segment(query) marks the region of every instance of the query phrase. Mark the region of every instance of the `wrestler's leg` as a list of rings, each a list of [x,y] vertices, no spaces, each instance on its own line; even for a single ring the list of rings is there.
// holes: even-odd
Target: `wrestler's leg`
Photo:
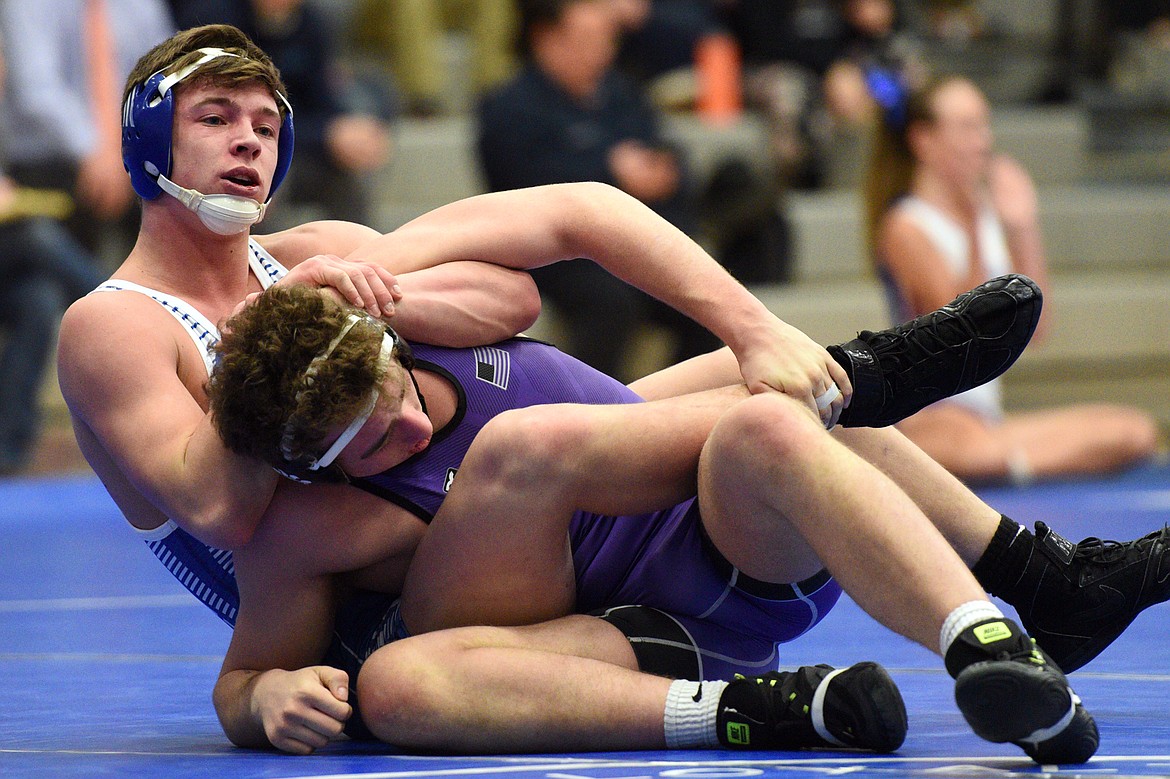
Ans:
[[[658,749],[665,747],[663,713],[671,679],[638,672],[628,640],[615,627],[595,617],[572,616],[537,625],[520,627],[466,627],[415,636],[380,648],[364,665],[358,679],[358,694],[364,721],[377,738],[404,748],[434,748],[475,752]]]
[[[947,542],[909,496],[879,470],[824,433],[814,419],[782,395],[760,395],[737,405],[719,421],[703,453],[699,476],[699,499],[707,532],[728,561],[753,578],[771,582],[794,581],[812,576],[824,565],[863,608],[888,627],[934,650],[938,650],[939,631],[946,617],[959,605],[987,597]]]
[[[886,626],[944,655],[947,670],[956,678],[956,702],[975,731],[989,741],[1017,743],[1038,762],[1083,762],[1097,750],[1097,728],[1062,674],[1022,631],[995,609],[968,568],[913,500],[883,473],[832,438],[823,435],[816,422],[783,395],[757,395],[733,407],[717,422],[700,461],[699,499],[707,532],[725,557],[752,578],[773,581],[792,572],[793,557],[801,551],[791,538],[802,537],[842,586],[869,613]]]
[[[824,665],[733,681],[680,681],[637,671],[629,641],[618,628],[598,618],[578,615],[532,626],[458,628],[416,636],[382,647],[366,661],[357,679],[362,719],[376,737],[404,748],[484,752],[576,751],[714,747],[761,749],[800,749],[832,746],[889,751],[901,746],[906,730],[906,711],[896,687],[885,670],[869,662],[836,671]]]
[[[731,387],[651,403],[611,406],[539,406],[501,414],[480,432],[464,460],[449,493],[415,555],[403,593],[403,620],[412,633],[470,624],[526,624],[562,616],[573,611],[575,590],[574,567],[567,533],[574,510],[611,515],[635,514],[667,508],[694,495],[699,452],[713,424],[726,409],[748,396],[743,387]]]

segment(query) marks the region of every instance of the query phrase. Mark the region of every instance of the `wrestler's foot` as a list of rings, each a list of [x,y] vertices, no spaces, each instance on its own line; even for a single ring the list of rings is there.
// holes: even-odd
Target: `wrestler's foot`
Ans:
[[[856,339],[827,350],[848,372],[854,391],[850,406],[842,414],[838,423],[846,427],[879,427],[893,424],[937,401],[984,384],[1002,374],[1014,363],[1030,340],[1039,320],[1043,298],[1039,287],[1026,276],[1013,274],[995,278],[965,293],[938,310],[881,332],[862,331]]]
[[[946,656],[946,668],[956,678],[955,697],[959,709],[976,734],[995,743],[1011,742],[1019,746],[1039,764],[1066,764],[1086,762],[1096,751],[1099,739],[1097,726],[1060,670],[1031,639],[1009,620],[995,619],[968,628],[953,643]]]
[[[720,700],[717,726],[720,743],[729,748],[780,750],[834,747],[889,752],[897,749],[905,739],[907,724],[905,705],[897,687],[887,672],[877,663],[863,662],[840,670],[824,665],[802,667],[792,672],[772,672],[762,676],[746,677],[738,676],[724,691]]]
[[[1064,670],[1071,672],[1088,663],[1113,642],[1144,608],[1170,599],[1170,529],[1164,528],[1130,542],[1109,541],[1091,537],[1074,544],[1051,530],[1042,522],[1037,522],[1032,551],[1022,575],[1000,596],[1015,607],[1026,630]]]

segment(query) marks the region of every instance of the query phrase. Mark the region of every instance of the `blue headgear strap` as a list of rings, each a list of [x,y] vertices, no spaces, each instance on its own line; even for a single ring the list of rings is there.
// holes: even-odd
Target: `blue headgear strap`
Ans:
[[[241,56],[218,48],[202,48],[203,57],[193,63],[167,76],[164,69],[153,74],[143,83],[134,87],[123,105],[122,128],[122,147],[123,161],[135,192],[144,199],[151,200],[163,193],[157,181],[158,174],[170,176],[173,133],[174,87],[207,62],[223,56]],[[285,96],[277,91],[276,96],[284,105],[285,113],[279,132],[277,162],[268,196],[272,197],[287,173],[293,156],[294,136],[292,108]]]

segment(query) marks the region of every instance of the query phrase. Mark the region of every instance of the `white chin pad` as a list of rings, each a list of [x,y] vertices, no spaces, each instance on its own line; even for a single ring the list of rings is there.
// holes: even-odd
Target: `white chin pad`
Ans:
[[[263,219],[267,206],[249,198],[224,194],[205,195],[195,190],[180,187],[165,176],[159,174],[158,182],[161,189],[178,200],[197,214],[204,225],[215,233],[223,235],[232,235],[240,233]]]

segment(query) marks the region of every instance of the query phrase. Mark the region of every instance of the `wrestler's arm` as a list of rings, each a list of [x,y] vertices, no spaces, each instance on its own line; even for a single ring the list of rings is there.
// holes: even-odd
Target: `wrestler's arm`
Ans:
[[[59,382],[88,458],[108,486],[125,512],[129,501],[139,506],[143,498],[164,516],[173,519],[203,542],[222,548],[232,548],[246,542],[268,502],[279,477],[265,464],[230,453],[222,444],[208,418],[181,379],[179,338],[187,338],[159,305],[145,296],[129,293],[101,293],[78,300],[64,315],[59,336]]]
[[[213,698],[225,734],[238,746],[273,747],[303,755],[339,733],[350,712],[345,689],[357,683],[340,670],[320,665],[333,630],[334,572],[371,570],[380,575],[376,580],[362,575],[356,582],[364,588],[398,592],[412,553],[426,526],[415,516],[392,503],[341,484],[305,486],[282,482],[250,544],[235,553],[234,561],[241,602],[237,620]]]
[[[769,387],[790,393],[815,408],[813,397],[834,380],[847,395],[850,389],[846,373],[818,346],[797,330],[778,319],[697,244],[642,203],[615,188],[594,182],[550,186],[481,195],[441,207],[363,246],[348,257],[393,261],[397,269],[429,267],[455,260],[476,259],[518,269],[529,269],[576,257],[590,258],[618,277],[656,297],[705,326],[728,345],[736,355],[744,378],[755,392]]]
[[[535,284],[527,273],[495,264],[472,262],[453,262],[432,267],[401,264],[384,255],[375,264],[395,273],[402,294],[391,319],[397,331],[409,340],[451,347],[475,346],[502,340],[530,327],[540,313],[540,299]],[[256,239],[282,264],[294,269],[308,260],[326,255],[346,258],[345,262],[374,262],[361,257],[348,258],[355,250],[381,236],[376,231],[358,224],[322,220]]]
[[[744,384],[735,355],[725,347],[708,353],[696,356],[633,381],[628,386],[645,400],[656,400],[685,395],[728,386]]]
[[[249,587],[242,597],[236,625],[212,698],[225,735],[238,746],[257,748],[272,746],[287,752],[307,754],[340,734],[352,711],[347,701],[350,680],[343,671],[318,664],[325,651],[331,631],[333,588],[329,575],[304,576],[288,568],[286,575],[270,574],[259,578],[266,588]],[[240,565],[238,556],[236,560],[237,580],[243,592],[249,564]]]

